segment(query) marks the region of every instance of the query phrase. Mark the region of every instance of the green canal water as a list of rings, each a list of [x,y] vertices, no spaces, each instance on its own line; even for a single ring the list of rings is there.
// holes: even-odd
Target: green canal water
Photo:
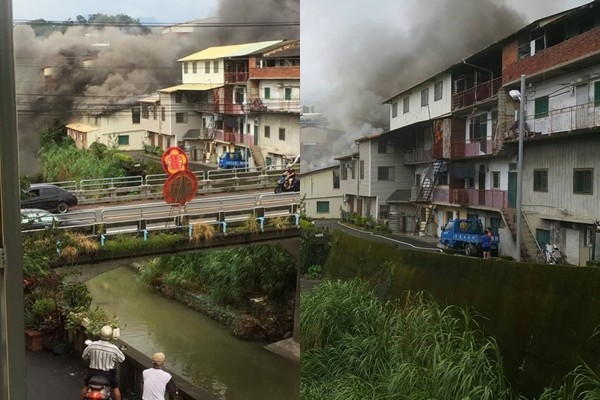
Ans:
[[[173,371],[197,386],[207,389],[223,400],[299,400],[299,366],[264,349],[261,343],[242,341],[230,335],[224,327],[207,317],[179,303],[166,298],[137,282],[134,272],[125,266],[99,275],[86,283],[93,298],[93,304],[101,306],[118,317],[121,333],[121,339],[144,354],[150,356],[159,350],[166,354],[166,369]]]

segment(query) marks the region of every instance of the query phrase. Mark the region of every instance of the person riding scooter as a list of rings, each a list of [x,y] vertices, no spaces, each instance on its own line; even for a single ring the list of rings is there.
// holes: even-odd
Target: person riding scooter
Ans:
[[[100,330],[100,340],[91,342],[82,352],[82,358],[89,361],[89,369],[81,393],[81,398],[85,400],[91,378],[101,376],[106,378],[110,381],[110,385],[114,394],[114,400],[121,400],[121,396],[116,369],[117,363],[121,363],[125,360],[125,356],[121,350],[114,344],[109,342],[113,337],[113,328],[105,324]]]
[[[285,181],[284,186],[285,190],[289,190],[292,186],[294,182],[296,175],[295,169],[294,169],[292,164],[287,164],[287,169],[283,174],[285,178]]]

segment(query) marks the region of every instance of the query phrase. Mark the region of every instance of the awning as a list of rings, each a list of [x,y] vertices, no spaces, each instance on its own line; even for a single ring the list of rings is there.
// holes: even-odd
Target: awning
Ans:
[[[600,220],[600,216],[596,219],[590,217],[586,217],[569,215],[540,215],[540,218],[550,220],[568,222],[581,224],[588,225],[596,225],[596,222]]]
[[[386,201],[386,203],[406,203],[410,201],[411,191],[411,189],[397,189],[390,195]]]
[[[223,84],[213,84],[191,83],[183,84],[167,88],[161,89],[160,88],[159,92],[166,93],[171,93],[179,91],[206,91],[218,88],[224,86]]]
[[[70,124],[66,125],[66,128],[69,129],[80,132],[84,133],[88,133],[100,129],[97,127],[91,126],[79,123],[73,123],[75,124]]]

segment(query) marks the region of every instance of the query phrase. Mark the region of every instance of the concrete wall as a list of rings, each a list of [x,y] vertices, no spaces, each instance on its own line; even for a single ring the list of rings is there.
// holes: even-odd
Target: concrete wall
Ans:
[[[514,389],[529,397],[539,394],[544,386],[558,381],[583,360],[596,369],[600,360],[600,337],[594,333],[600,324],[600,269],[591,267],[572,267],[519,263],[503,260],[486,260],[427,252],[400,250],[386,244],[361,240],[337,231],[334,235],[333,246],[325,267],[325,274],[337,279],[349,279],[355,277],[370,277],[379,271],[385,261],[392,260],[397,268],[391,278],[388,294],[390,298],[401,298],[406,290],[430,292],[440,303],[472,308],[487,319],[480,319],[486,334],[494,336],[499,344],[507,376]]]

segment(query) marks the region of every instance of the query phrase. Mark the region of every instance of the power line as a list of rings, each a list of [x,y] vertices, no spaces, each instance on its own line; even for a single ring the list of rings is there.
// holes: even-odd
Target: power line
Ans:
[[[16,25],[29,25],[33,27],[41,26],[94,27],[124,27],[133,28],[156,27],[169,27],[173,26],[182,27],[205,28],[242,28],[247,27],[258,28],[281,27],[289,27],[300,26],[300,21],[268,21],[246,22],[197,22],[175,23],[166,23],[162,22],[150,23],[128,22],[91,22],[81,23],[73,21],[57,21],[35,20],[22,20],[16,19],[12,22]]]

